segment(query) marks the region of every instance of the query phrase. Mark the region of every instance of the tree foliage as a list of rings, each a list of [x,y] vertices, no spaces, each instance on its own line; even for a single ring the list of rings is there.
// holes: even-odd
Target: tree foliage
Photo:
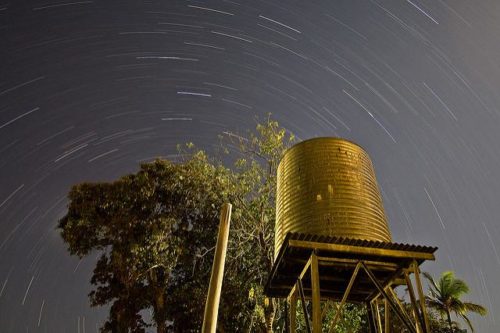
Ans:
[[[453,272],[447,271],[448,272],[443,272],[439,280],[435,281],[433,277],[428,273],[424,272],[423,274],[428,281],[430,290],[427,299],[428,305],[440,315],[445,316],[448,322],[450,331],[455,332],[455,326],[451,319],[451,313],[464,320],[474,333],[474,330],[471,322],[467,315],[471,312],[484,316],[487,312],[486,308],[481,305],[461,300],[461,297],[469,292],[469,287],[463,280],[456,278]]]
[[[235,221],[232,227],[228,255],[228,275],[233,276],[240,281],[239,292],[248,297],[247,302],[251,306],[246,308],[245,321],[237,327],[231,326],[230,332],[248,331],[257,332],[272,332],[273,326],[283,326],[283,320],[274,321],[283,317],[276,300],[266,300],[263,294],[263,287],[274,262],[274,239],[276,180],[277,166],[286,149],[292,145],[295,139],[293,135],[287,132],[275,121],[268,118],[266,122],[257,124],[255,132],[248,132],[244,135],[226,132],[222,137],[223,146],[227,153],[230,146],[240,155],[235,161],[234,166],[236,182],[240,188],[233,204],[241,210],[241,219]]]
[[[179,316],[179,307],[169,307],[175,292],[187,287],[191,291],[182,299],[201,298],[207,286],[196,280],[206,280],[210,271],[210,264],[203,256],[213,246],[218,223],[218,212],[222,203],[229,200],[234,191],[229,170],[221,166],[214,166],[203,152],[196,152],[185,163],[175,164],[165,160],[141,165],[139,172],[123,177],[113,183],[84,183],[73,186],[69,194],[68,213],[58,222],[62,237],[68,245],[70,253],[82,257],[96,251],[100,253],[100,258],[95,266],[91,282],[96,288],[89,294],[92,306],[111,304],[109,316],[101,332],[144,332],[148,325],[139,314],[141,310],[151,308],[158,333],[167,331],[167,319],[173,320],[175,326],[183,321]],[[181,311],[183,315],[189,315],[189,310],[199,314],[201,301],[185,304],[187,311]],[[200,323],[199,316],[193,316],[188,322]]]

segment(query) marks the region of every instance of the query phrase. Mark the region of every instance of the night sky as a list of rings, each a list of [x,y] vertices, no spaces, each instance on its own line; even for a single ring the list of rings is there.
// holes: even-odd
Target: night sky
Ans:
[[[80,1],[68,2],[0,0],[0,331],[5,332],[95,332],[106,316],[106,309],[90,308],[87,296],[95,255],[81,260],[69,256],[55,225],[66,211],[66,196],[72,184],[84,181],[107,181],[137,170],[139,163],[159,157],[176,158],[176,144],[190,141],[212,153],[222,131],[242,132],[255,127],[257,115],[263,121],[268,112],[301,140],[318,136],[338,136],[353,140],[365,148],[373,160],[394,241],[438,246],[437,261],[426,263],[422,269],[436,275],[445,270],[453,270],[471,286],[469,299],[487,306],[490,313],[486,318],[471,316],[477,332],[496,333],[500,331],[500,154],[500,0],[444,0],[182,1]]]

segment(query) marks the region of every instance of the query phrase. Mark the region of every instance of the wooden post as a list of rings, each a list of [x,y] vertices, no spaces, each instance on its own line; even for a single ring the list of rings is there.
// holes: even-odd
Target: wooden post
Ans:
[[[221,289],[224,271],[224,267],[228,240],[230,222],[232,205],[228,203],[222,205],[218,237],[215,252],[210,282],[205,306],[203,326],[202,327],[202,333],[215,333],[216,331]]]
[[[411,303],[412,310],[416,323],[417,333],[422,333],[422,328],[425,326],[421,317],[419,309],[419,306],[416,300],[415,294],[413,288],[412,282],[408,273],[405,269],[404,273],[405,279],[407,285]]]
[[[311,290],[312,296],[312,329],[313,333],[321,333],[322,331],[321,309],[320,300],[320,287],[319,272],[318,259],[317,255],[313,252],[311,256],[311,286],[312,292]]]
[[[290,305],[289,308],[289,315],[290,321],[289,319],[290,324],[289,329],[289,333],[296,333],[296,327],[297,323],[296,319],[297,301],[297,283],[289,296]]]
[[[382,323],[381,319],[379,306],[378,302],[378,298],[373,301],[373,305],[374,309],[378,332],[382,333]]]
[[[371,302],[366,302],[366,305],[368,318],[370,333],[377,333],[374,319],[371,304]]]
[[[384,299],[384,329],[384,333],[390,333],[390,309],[389,304],[387,299]]]
[[[419,295],[419,299],[420,303],[422,316],[424,321],[425,331],[425,333],[431,333],[429,321],[425,302],[425,295],[424,295],[421,283],[420,276],[420,271],[418,265],[418,264],[415,259],[412,264],[415,276],[415,280],[417,287],[417,291]]]

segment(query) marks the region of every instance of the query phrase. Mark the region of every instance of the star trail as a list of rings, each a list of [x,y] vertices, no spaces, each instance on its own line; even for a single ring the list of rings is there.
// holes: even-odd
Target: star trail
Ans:
[[[500,2],[493,0],[444,0],[192,1],[106,1],[0,0],[0,331],[5,332],[96,332],[106,316],[106,309],[89,307],[90,275],[97,258],[90,256],[80,260],[69,255],[55,226],[66,210],[68,192],[72,184],[84,181],[108,181],[138,169],[138,164],[158,157],[176,158],[176,144],[191,141],[210,152],[215,152],[220,132],[242,133],[255,127],[257,117],[264,120],[268,113],[301,140],[319,136],[338,136],[357,142],[367,150],[374,164],[394,242],[439,246],[436,262],[426,263],[422,269],[436,275],[452,269],[471,286],[470,299],[490,309],[487,318],[471,316],[477,332],[495,333],[500,330],[500,289],[495,286],[500,279],[500,93]]]

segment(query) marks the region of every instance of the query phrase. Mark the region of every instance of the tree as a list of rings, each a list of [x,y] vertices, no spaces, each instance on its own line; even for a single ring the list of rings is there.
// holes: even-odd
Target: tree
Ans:
[[[218,210],[224,201],[234,202],[232,223],[223,292],[220,307],[219,330],[235,332],[248,331],[257,332],[272,331],[273,325],[282,325],[283,321],[276,302],[267,300],[263,294],[263,287],[273,263],[276,169],[282,155],[294,138],[269,117],[264,124],[257,124],[257,132],[247,132],[246,137],[225,132],[224,150],[238,153],[233,171],[189,145],[182,153],[189,158],[178,164],[167,161],[158,161],[141,165],[139,172],[124,177],[112,183],[85,183],[76,185],[70,190],[68,212],[59,223],[61,234],[71,254],[83,257],[98,250],[101,256],[95,267],[91,282],[96,288],[89,294],[92,306],[111,305],[108,319],[101,332],[143,332],[151,324],[144,321],[140,314],[141,310],[152,308],[153,322],[159,332],[167,332],[167,322],[171,323],[174,332],[192,332],[200,329],[218,223]]]
[[[461,297],[469,292],[469,287],[463,280],[456,278],[453,272],[449,271],[443,273],[437,283],[430,274],[426,272],[423,273],[425,277],[429,282],[430,291],[427,300],[428,305],[442,316],[446,315],[450,331],[455,332],[451,318],[451,312],[465,321],[472,331],[474,331],[472,324],[467,315],[470,312],[477,313],[483,316],[487,313],[486,308],[478,304],[462,301]]]
[[[222,166],[212,164],[204,152],[196,151],[189,160],[178,164],[158,160],[153,163],[142,164],[139,172],[123,177],[113,183],[84,183],[73,186],[69,194],[68,212],[60,221],[58,226],[71,254],[82,257],[100,251],[100,258],[95,266],[91,282],[96,288],[89,294],[92,306],[111,304],[109,316],[100,332],[143,332],[150,325],[144,321],[139,313],[142,309],[151,308],[155,325],[160,333],[167,332],[167,319],[174,319],[174,325],[181,323],[176,317],[176,308],[167,308],[167,303],[172,301],[168,294],[178,285],[193,285],[193,297],[200,289],[195,287],[203,283],[195,280],[207,281],[211,263],[203,260],[203,253],[213,246],[217,230],[219,209],[223,202],[230,200],[230,195],[236,191],[232,186],[230,171]],[[194,303],[193,310],[203,314],[202,300]],[[195,317],[195,324],[201,320]]]
[[[235,160],[235,181],[241,189],[235,197],[235,206],[241,208],[241,218],[233,223],[230,235],[228,254],[228,275],[234,275],[240,282],[239,292],[249,296],[251,307],[247,309],[245,331],[258,332],[273,332],[273,327],[282,328],[284,321],[278,302],[274,299],[268,300],[263,296],[263,287],[266,282],[274,262],[274,237],[275,215],[276,179],[278,164],[285,151],[292,145],[295,140],[294,136],[268,117],[266,122],[257,124],[255,132],[248,132],[244,135],[225,132],[222,138],[223,148],[228,153],[231,147],[240,157]],[[241,328],[234,328],[230,331],[241,331]]]

